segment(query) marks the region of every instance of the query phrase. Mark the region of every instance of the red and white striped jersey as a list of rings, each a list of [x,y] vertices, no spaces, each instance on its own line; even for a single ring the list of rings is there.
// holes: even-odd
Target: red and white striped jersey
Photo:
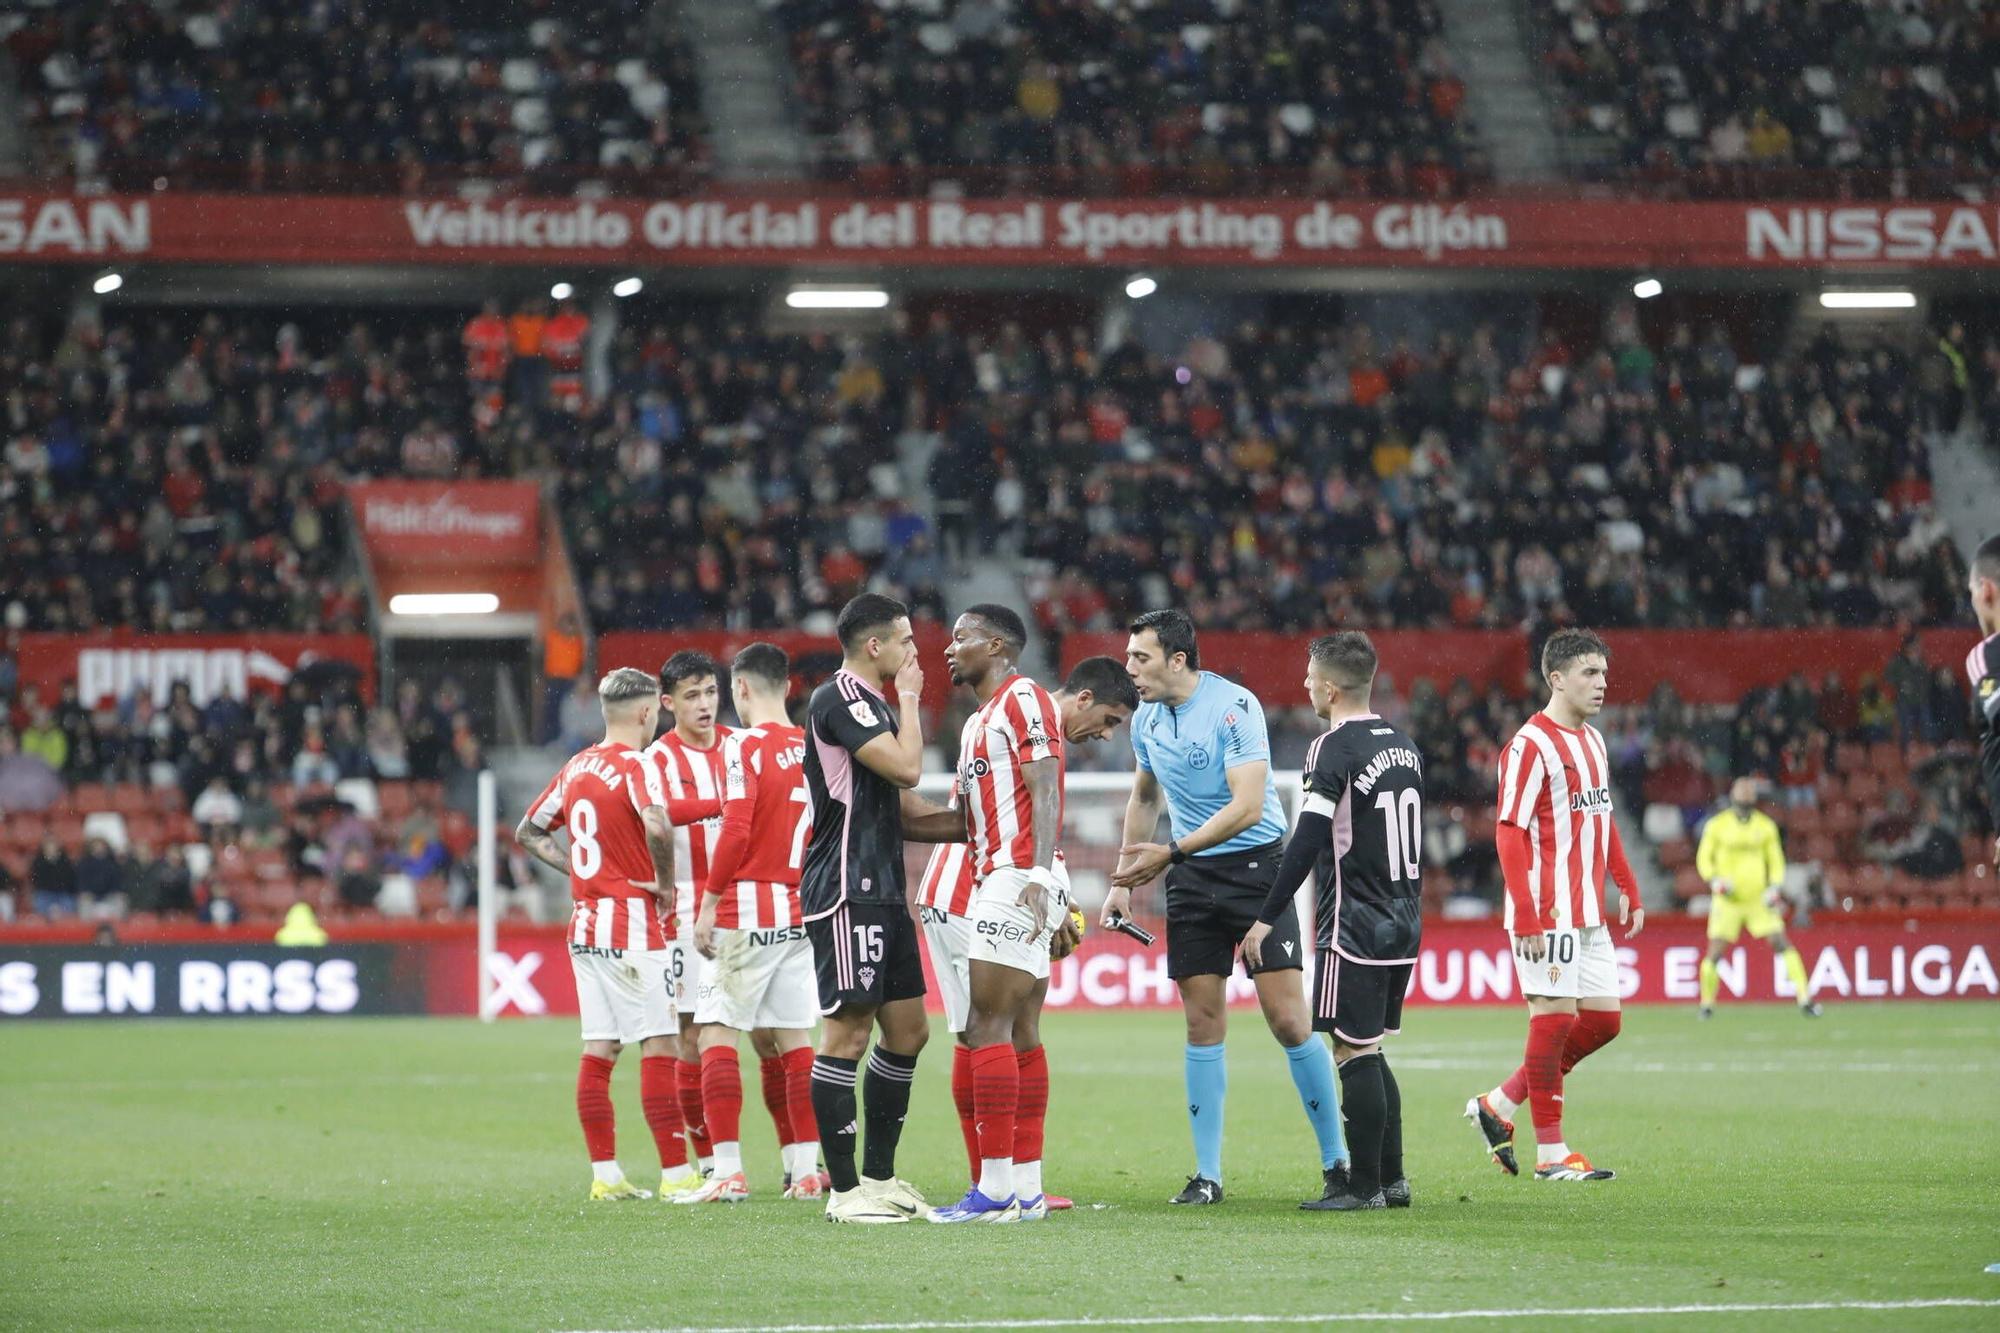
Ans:
[[[705,886],[707,893],[718,896],[717,925],[724,928],[763,930],[801,925],[798,885],[805,849],[811,835],[812,807],[803,772],[805,750],[803,729],[788,725],[767,725],[733,732],[724,742],[723,830]]]
[[[968,915],[971,896],[976,883],[973,860],[967,843],[937,843],[927,863],[916,892],[916,906],[941,909],[951,915],[962,917]]]
[[[607,949],[661,949],[673,936],[673,922],[662,920],[650,889],[656,879],[640,813],[648,805],[665,803],[657,775],[643,760],[641,753],[623,744],[604,742],[580,752],[564,765],[530,807],[527,820],[541,830],[566,829],[569,836],[570,887],[575,902],[569,935],[573,943]]]
[[[1530,836],[1530,889],[1544,922],[1558,929],[1601,926],[1613,833],[1612,799],[1607,750],[1601,734],[1587,723],[1580,731],[1563,727],[1539,711],[1518,732],[1500,759],[1497,819],[1526,830]],[[1515,909],[1511,894],[1506,897],[1506,928],[1513,934]]]
[[[720,800],[722,796],[724,743],[733,729],[718,724],[716,744],[706,750],[690,745],[671,729],[654,741],[644,753],[644,758],[658,776],[668,801]],[[696,886],[707,883],[710,859],[722,824],[718,803],[717,814],[690,823],[674,823],[676,910],[683,918],[683,930],[692,930]]]
[[[1002,867],[1026,868],[1035,864],[1031,795],[1020,773],[1022,764],[1054,757],[1058,766],[1057,830],[1061,830],[1063,738],[1060,717],[1052,696],[1032,680],[1018,674],[1006,679],[988,702],[968,719],[962,733],[958,775],[960,802],[967,810],[968,843],[980,878]]]

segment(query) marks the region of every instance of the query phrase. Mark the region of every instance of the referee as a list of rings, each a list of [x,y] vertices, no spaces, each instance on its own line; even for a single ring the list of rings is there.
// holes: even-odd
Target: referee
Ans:
[[[1130,623],[1126,665],[1142,703],[1131,721],[1137,772],[1125,817],[1120,860],[1103,911],[1104,924],[1129,913],[1131,892],[1165,873],[1168,969],[1181,994],[1186,1021],[1185,1083],[1197,1170],[1172,1203],[1200,1205],[1221,1202],[1227,979],[1233,970],[1237,944],[1258,920],[1280,867],[1285,824],[1279,800],[1269,781],[1269,744],[1261,705],[1247,689],[1200,668],[1195,629],[1186,613],[1169,609],[1146,613]],[[1261,962],[1246,961],[1268,1026],[1286,1052],[1293,1081],[1318,1142],[1323,1174],[1346,1160],[1332,1063],[1326,1046],[1315,1037],[1302,981],[1303,953],[1295,908],[1287,904],[1264,943]],[[1152,842],[1164,805],[1172,837],[1165,846]]]

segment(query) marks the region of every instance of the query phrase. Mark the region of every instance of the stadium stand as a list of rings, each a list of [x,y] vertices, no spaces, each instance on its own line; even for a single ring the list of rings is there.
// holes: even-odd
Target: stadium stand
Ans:
[[[1890,5],[1831,0],[1799,7],[1730,0],[1701,5],[1649,4],[1636,0],[1535,0],[1530,4],[1561,119],[1572,134],[1609,146],[1609,175],[1627,184],[1712,196],[1943,195],[1961,186],[1986,187],[2000,163],[2000,137],[1995,130],[2000,91],[1993,54],[2000,21],[1991,10],[1946,0],[1916,0]]]
[[[989,190],[1027,182],[1041,192],[1286,192],[1450,196],[1488,175],[1436,5],[1426,0],[1346,0],[1339,4],[1165,4],[1123,7],[1038,3],[1009,7],[973,2],[914,5],[836,0],[764,0],[790,40],[807,129],[819,138],[821,166],[834,178],[904,190],[947,179],[964,188]]]
[[[1087,359],[1028,345],[1001,355],[1019,386],[991,396],[981,429],[1010,442],[1000,463],[984,464],[985,437],[955,435],[953,469],[995,469],[1020,517],[996,532],[1045,567],[1036,615],[1050,633],[1111,625],[1114,607],[1183,603],[1204,627],[1307,629],[1321,624],[1502,626],[1544,613],[1603,627],[1937,623],[1958,619],[1964,566],[1931,509],[1924,427],[1936,415],[1911,357],[1886,346],[1846,349],[1829,337],[1766,368],[1742,364],[1721,329],[1676,328],[1657,353],[1638,337],[1627,307],[1600,345],[1573,350],[1550,337],[1524,354],[1505,355],[1494,328],[1442,333],[1428,349],[1382,342],[1363,324],[1246,326],[1224,341],[1202,340],[1176,363],[1125,348]]]
[[[560,191],[587,182],[668,185],[699,180],[707,150],[695,62],[667,7],[645,0],[539,0],[528,5],[462,0],[441,4],[380,0],[364,5],[289,6],[267,3],[171,7],[139,3],[51,7],[12,0],[0,8],[0,26],[21,81],[26,125],[43,175],[123,189],[185,188],[409,192],[479,181],[520,182]]]

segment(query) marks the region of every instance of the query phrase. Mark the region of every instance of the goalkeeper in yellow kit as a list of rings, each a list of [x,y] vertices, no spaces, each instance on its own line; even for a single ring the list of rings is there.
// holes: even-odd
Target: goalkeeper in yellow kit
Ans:
[[[1747,928],[1753,938],[1766,940],[1783,963],[1797,994],[1802,1014],[1817,1018],[1821,1008],[1812,998],[1802,957],[1789,941],[1776,906],[1786,866],[1777,824],[1756,807],[1757,782],[1747,776],[1732,783],[1730,808],[1711,817],[1704,828],[1696,856],[1696,870],[1708,883],[1712,892],[1706,956],[1700,966],[1700,1018],[1710,1019],[1721,984],[1716,962]]]

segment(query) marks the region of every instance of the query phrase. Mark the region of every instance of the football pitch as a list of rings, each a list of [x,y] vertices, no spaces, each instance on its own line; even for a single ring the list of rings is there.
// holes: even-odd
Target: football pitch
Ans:
[[[2000,1328],[2000,1173],[2000,1005],[1834,1005],[1814,1024],[1787,1007],[1728,1007],[1706,1025],[1685,1009],[1634,1009],[1620,1041],[1571,1076],[1568,1140],[1620,1174],[1608,1185],[1554,1185],[1501,1176],[1458,1113],[1519,1059],[1522,1015],[1413,1008],[1396,1053],[1416,1206],[1404,1213],[1304,1214],[1294,1206],[1319,1185],[1311,1141],[1280,1056],[1253,1011],[1232,1014],[1225,1204],[1197,1211],[1165,1205],[1191,1168],[1182,1101],[1177,1015],[1054,1014],[1045,1025],[1054,1073],[1048,1187],[1077,1199],[1077,1211],[1014,1227],[830,1227],[817,1206],[778,1198],[775,1145],[750,1072],[744,1143],[755,1197],[745,1206],[586,1205],[588,1173],[574,1116],[575,1021],[370,1020],[30,1025],[0,1029],[0,1325],[11,1327],[349,1327],[525,1329],[1251,1327],[1450,1322],[1487,1327]],[[924,1055],[902,1148],[902,1173],[941,1202],[965,1188],[942,1032]],[[630,1064],[616,1076],[621,1158],[635,1182],[658,1182]]]

